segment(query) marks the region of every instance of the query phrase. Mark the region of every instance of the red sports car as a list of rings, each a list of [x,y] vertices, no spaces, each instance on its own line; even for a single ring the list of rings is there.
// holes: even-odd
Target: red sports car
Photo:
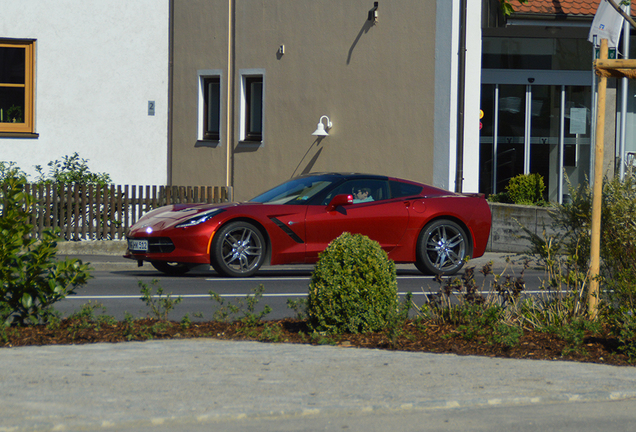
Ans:
[[[272,265],[316,263],[319,254],[334,239],[344,232],[363,234],[378,242],[395,263],[413,263],[425,274],[454,274],[463,266],[465,258],[482,256],[487,245],[491,224],[491,212],[482,194],[459,194],[415,182],[377,175],[325,173],[305,175],[290,180],[246,202],[215,204],[183,204],[161,207],[146,214],[131,228],[127,236],[128,248],[125,257],[141,262],[148,261],[158,270],[168,274],[181,274],[198,265],[209,264],[221,275],[233,277],[251,277],[265,262]]]

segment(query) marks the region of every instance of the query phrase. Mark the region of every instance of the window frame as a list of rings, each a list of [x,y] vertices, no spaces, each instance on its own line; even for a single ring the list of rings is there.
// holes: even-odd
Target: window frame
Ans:
[[[264,139],[265,100],[265,75],[264,70],[260,69],[240,70],[241,80],[241,93],[240,124],[239,137],[240,141],[253,143],[256,142],[262,143]],[[259,110],[260,116],[259,122],[260,124],[260,131],[250,127],[253,124],[254,106],[252,102],[252,84],[261,82],[261,94]]]
[[[0,122],[0,134],[14,133],[19,134],[33,134],[35,129],[35,106],[34,102],[35,86],[35,50],[36,40],[31,40],[0,39],[0,47],[15,48],[25,48],[25,80],[24,84],[5,83],[0,82],[0,88],[24,88],[24,123],[18,123]]]
[[[222,123],[223,113],[223,86],[222,71],[218,70],[200,70],[198,73],[198,113],[197,140],[200,141],[220,143],[223,131]],[[207,91],[207,82],[217,81],[218,85],[218,134],[210,133],[208,126],[208,112],[210,103]]]

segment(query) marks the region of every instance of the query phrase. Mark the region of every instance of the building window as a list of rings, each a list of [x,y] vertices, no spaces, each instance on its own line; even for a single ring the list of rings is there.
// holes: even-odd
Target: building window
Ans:
[[[221,106],[220,77],[206,77],[202,79],[203,101],[203,124],[202,136],[204,140],[220,140],[220,118]]]
[[[263,108],[264,92],[263,75],[243,75],[243,102],[241,116],[242,121],[241,134],[241,140],[246,141],[256,141],[261,142],[263,139]]]
[[[545,38],[483,37],[482,42],[482,69],[489,69],[574,70],[589,71],[592,54],[592,45],[586,39],[564,38]]]
[[[218,146],[221,139],[221,121],[223,114],[221,96],[222,98],[222,71],[217,69],[197,70],[198,82],[198,111],[197,140],[209,142],[214,146]]]
[[[35,41],[0,40],[0,132],[19,133],[34,133],[34,55]]]

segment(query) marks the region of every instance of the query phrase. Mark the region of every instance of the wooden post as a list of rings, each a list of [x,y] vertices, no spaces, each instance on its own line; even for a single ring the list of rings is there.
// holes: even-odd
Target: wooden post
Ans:
[[[588,304],[588,315],[590,319],[596,319],[598,314],[599,282],[598,278],[600,273],[600,251],[601,211],[603,184],[605,114],[606,98],[607,78],[601,75],[599,78],[598,89],[597,115],[596,130],[594,173],[594,182],[592,194],[592,215],[590,260],[589,275],[589,286],[587,298]],[[600,59],[604,60],[608,58],[608,43],[607,39],[601,39]]]

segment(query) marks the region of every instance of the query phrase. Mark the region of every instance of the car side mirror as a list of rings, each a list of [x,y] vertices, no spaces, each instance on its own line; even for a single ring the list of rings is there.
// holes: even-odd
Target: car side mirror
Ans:
[[[333,211],[339,206],[344,206],[353,204],[353,195],[349,194],[339,194],[341,195],[336,195],[331,201],[326,208],[326,211]]]

